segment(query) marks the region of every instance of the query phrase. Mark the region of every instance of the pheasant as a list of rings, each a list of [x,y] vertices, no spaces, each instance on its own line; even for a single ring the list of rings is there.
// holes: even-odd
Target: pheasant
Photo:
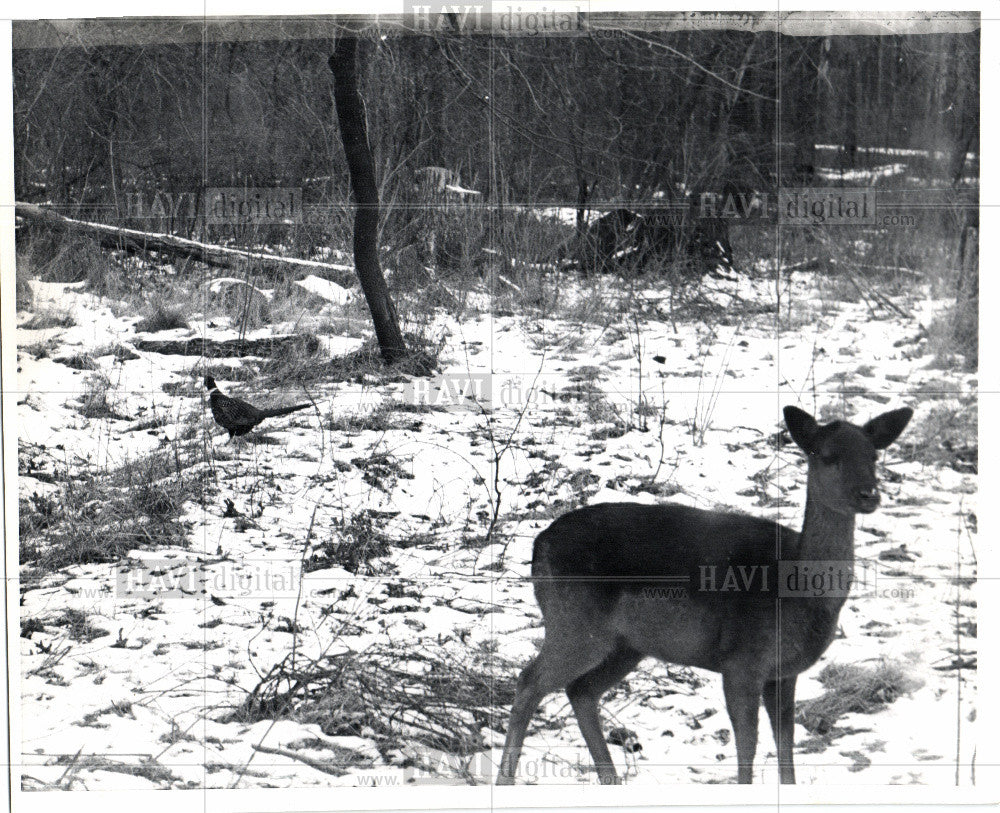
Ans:
[[[208,390],[212,413],[215,421],[229,432],[230,440],[235,436],[246,434],[267,418],[282,416],[309,407],[310,403],[291,406],[260,409],[242,400],[225,395],[219,390],[213,377],[205,376],[205,385]]]

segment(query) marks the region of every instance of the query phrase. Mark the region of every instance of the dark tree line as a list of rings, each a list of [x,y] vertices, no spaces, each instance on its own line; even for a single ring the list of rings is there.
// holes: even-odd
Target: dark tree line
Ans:
[[[843,145],[842,164],[861,162],[866,146],[941,150],[932,174],[945,178],[960,176],[964,153],[978,150],[979,33],[868,37],[795,37],[722,31],[681,33],[625,32],[613,37],[489,38],[479,35],[389,35],[370,30],[359,43],[362,87],[379,184],[386,205],[410,202],[414,168],[448,166],[492,202],[581,202],[642,200],[658,192],[733,184],[758,190],[789,181],[778,172],[800,174],[816,163],[815,143]],[[14,49],[16,195],[21,201],[120,207],[125,192],[136,189],[185,190],[213,185],[302,186],[307,202],[344,201],[351,187],[332,109],[331,39],[214,41],[210,25],[208,42]]]

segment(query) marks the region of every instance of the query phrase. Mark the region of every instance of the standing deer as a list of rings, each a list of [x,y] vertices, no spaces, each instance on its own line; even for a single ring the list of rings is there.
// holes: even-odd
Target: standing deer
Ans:
[[[913,415],[908,407],[884,413],[860,427],[843,420],[821,425],[805,411],[789,405],[783,413],[791,438],[808,456],[808,475],[804,524],[800,533],[775,522],[728,511],[708,511],[680,505],[600,504],[573,511],[554,521],[534,542],[532,577],[546,632],[540,653],[520,674],[496,783],[513,784],[527,725],[544,696],[561,688],[566,691],[602,784],[619,782],[600,724],[598,700],[647,657],[719,672],[736,743],[739,783],[751,783],[758,734],[758,713],[762,696],[776,741],[781,783],[794,784],[793,748],[794,696],[797,675],[813,665],[833,640],[847,588],[821,595],[786,589],[786,574],[814,566],[825,573],[830,566],[849,579],[853,568],[855,515],[874,512],[880,501],[876,475],[877,454],[897,439]],[[663,597],[664,585],[679,585],[685,590]]]

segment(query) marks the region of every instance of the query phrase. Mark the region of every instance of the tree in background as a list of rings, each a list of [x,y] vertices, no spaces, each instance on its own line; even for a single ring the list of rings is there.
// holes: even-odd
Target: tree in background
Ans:
[[[399,327],[397,315],[380,267],[377,242],[379,215],[379,200],[374,161],[368,139],[364,107],[358,87],[357,64],[357,37],[348,32],[338,37],[329,65],[334,77],[334,97],[343,145],[356,205],[353,245],[356,271],[371,314],[381,353],[386,363],[394,363],[406,356],[406,347]]]

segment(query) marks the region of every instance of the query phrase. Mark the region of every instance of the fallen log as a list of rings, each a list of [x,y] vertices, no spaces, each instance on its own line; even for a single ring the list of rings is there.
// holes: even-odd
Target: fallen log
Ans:
[[[145,232],[138,230],[72,219],[34,204],[15,203],[15,214],[30,222],[56,231],[87,234],[96,239],[102,246],[131,253],[144,253],[153,251],[172,256],[191,258],[210,266],[241,270],[251,263],[265,273],[294,270],[317,275],[346,287],[355,285],[358,281],[352,266],[286,257],[210,244],[166,234]]]
[[[180,339],[152,339],[138,338],[131,342],[136,350],[166,355],[197,356],[207,358],[229,358],[251,356],[269,358],[280,353],[292,354],[315,353],[320,344],[314,336],[304,335],[280,335],[256,339],[209,339],[196,336]]]

